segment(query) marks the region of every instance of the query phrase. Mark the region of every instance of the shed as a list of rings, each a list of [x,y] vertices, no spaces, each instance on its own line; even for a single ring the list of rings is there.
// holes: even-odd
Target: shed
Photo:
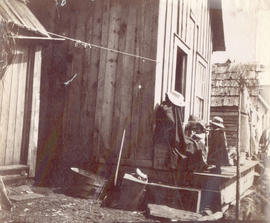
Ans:
[[[211,55],[213,51],[225,50],[222,15],[222,5],[220,0],[201,0],[197,1],[183,0],[130,0],[68,1],[63,5],[47,0],[31,1],[31,7],[48,30],[69,39],[61,48],[52,49],[44,54],[44,60],[48,67],[43,71],[45,83],[50,83],[45,87],[41,98],[44,108],[41,116],[39,146],[40,159],[49,167],[51,173],[76,165],[80,167],[91,165],[94,160],[100,163],[114,163],[118,154],[121,138],[125,128],[126,134],[121,164],[130,166],[154,168],[154,150],[152,138],[155,124],[155,107],[163,101],[167,91],[177,91],[184,95],[187,105],[184,111],[184,122],[188,121],[189,114],[199,115],[206,123],[210,118],[210,106]],[[41,177],[48,172],[48,168],[41,168],[39,172]],[[52,144],[48,144],[48,139],[52,139]]]
[[[240,142],[241,146],[240,151],[250,154],[258,150],[258,142],[262,131],[270,125],[269,120],[270,114],[268,102],[263,97],[261,94],[261,85],[259,78],[260,73],[264,71],[264,67],[261,65],[256,63],[242,64],[238,64],[229,62],[222,64],[217,64],[213,65],[212,76],[212,87],[211,110],[211,119],[215,116],[219,116],[223,118],[229,146],[238,147],[238,135],[239,127],[238,129],[239,122],[241,123],[240,130]],[[240,108],[239,103],[241,103],[241,111],[238,109]],[[240,84],[242,81],[242,86],[240,89]],[[241,100],[239,98],[241,94]]]
[[[0,58],[1,62],[0,79],[0,130],[1,134],[0,141],[0,175],[7,175],[6,179],[22,178],[26,177],[26,173],[33,177],[35,173],[38,136],[39,120],[40,87],[42,50],[42,44],[55,39],[51,37],[26,5],[24,1],[16,0],[0,0],[1,47]]]

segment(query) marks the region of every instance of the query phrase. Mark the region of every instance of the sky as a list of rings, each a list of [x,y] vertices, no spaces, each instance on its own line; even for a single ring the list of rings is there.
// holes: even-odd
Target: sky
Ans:
[[[224,29],[226,50],[225,52],[215,52],[212,57],[214,63],[220,63],[225,62],[229,59],[234,62],[239,63],[247,63],[258,62],[266,66],[266,71],[262,76],[262,82],[266,84],[270,84],[270,0],[222,0]]]

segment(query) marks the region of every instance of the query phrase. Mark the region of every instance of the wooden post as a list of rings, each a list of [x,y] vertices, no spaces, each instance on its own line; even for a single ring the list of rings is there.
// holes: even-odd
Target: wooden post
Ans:
[[[241,127],[241,106],[242,88],[241,81],[240,79],[239,90],[239,97],[238,114],[238,119],[239,117],[238,124],[238,139],[237,156],[237,169],[236,167],[237,173],[236,190],[236,221],[240,220],[239,219],[240,207],[240,171],[240,153],[241,141],[240,137],[241,137],[240,131]]]

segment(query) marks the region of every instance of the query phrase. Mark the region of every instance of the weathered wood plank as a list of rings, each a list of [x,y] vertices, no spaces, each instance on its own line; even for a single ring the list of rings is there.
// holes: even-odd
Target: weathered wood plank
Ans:
[[[207,35],[206,40],[207,44],[206,45],[206,54],[205,59],[208,61],[212,60],[211,59],[210,57],[211,53],[210,48],[211,40],[210,35],[211,33],[210,18],[209,12],[207,10],[206,27],[207,25],[206,32],[206,37]],[[206,4],[206,8],[208,8],[208,1]]]
[[[92,144],[91,132],[93,125],[93,119],[94,115],[92,111],[91,107],[95,107],[92,97],[94,97],[96,91],[92,87],[94,81],[96,81],[94,77],[91,72],[91,49],[88,45],[83,49],[82,62],[82,75],[80,91],[80,99],[81,97],[80,106],[80,114],[81,112],[80,121],[80,140],[81,150],[85,155],[86,162],[89,161]],[[94,14],[88,12],[94,12],[94,5],[89,2],[85,2],[82,6],[80,11],[81,11],[80,15],[82,18],[81,26],[85,28],[81,30],[83,37],[83,41],[92,43],[94,17]]]
[[[147,211],[150,216],[169,219],[180,221],[197,221],[203,216],[200,214],[188,211],[172,208],[169,207],[164,205],[150,204],[148,204],[147,207]]]
[[[186,35],[186,31],[185,26],[187,17],[186,19],[186,5],[187,1],[186,0],[182,0],[182,13],[181,11],[182,15],[181,30],[182,32],[181,37],[183,41],[185,41]]]
[[[71,152],[73,160],[71,162],[77,163],[81,163],[85,162],[84,157],[79,155],[84,152],[83,147],[81,143],[81,137],[82,139],[81,132],[80,120],[82,113],[82,101],[83,99],[81,93],[84,93],[82,89],[84,70],[83,62],[84,58],[84,49],[82,45],[76,46],[76,42],[72,50],[73,54],[72,69],[70,75],[72,76],[77,74],[76,78],[72,81],[68,87],[70,94],[70,101],[71,105],[70,110],[70,115],[71,123],[70,130],[72,134],[72,142],[69,146],[69,152]],[[76,13],[76,18],[74,21],[75,25],[74,26],[74,38],[80,40],[84,40],[84,36],[85,28],[83,21],[83,14],[82,5],[75,9],[81,13]]]
[[[147,189],[149,197],[148,199],[148,203],[153,203],[158,204],[167,205],[174,208],[179,208],[199,213],[200,209],[201,201],[201,190],[199,189],[188,187],[179,187],[162,184],[152,183],[147,183]]]
[[[8,175],[21,174],[23,172],[27,173],[29,168],[27,165],[17,164],[15,165],[8,165],[0,166],[0,174],[1,176]]]
[[[0,129],[0,135],[1,133],[0,142],[0,165],[4,165],[5,163],[5,159],[7,140],[8,125],[9,117],[9,113],[10,99],[11,91],[12,77],[13,67],[11,64],[7,69],[5,74],[2,79],[1,83],[3,86],[3,96],[1,108],[1,112]]]
[[[88,108],[87,108],[89,119],[89,124],[91,127],[91,133],[90,138],[92,147],[91,149],[91,153],[93,157],[97,157],[98,155],[98,151],[99,149],[95,146],[94,141],[94,134],[96,130],[95,127],[95,120],[97,103],[97,99],[98,91],[97,93],[98,86],[98,82],[99,66],[100,60],[101,50],[96,48],[92,48],[91,50],[91,54],[89,59],[90,61],[90,68],[88,76],[89,88],[90,86],[91,90],[89,90]],[[102,1],[96,1],[94,7],[92,26],[89,26],[89,29],[92,29],[92,37],[89,36],[89,40],[91,38],[92,42],[97,45],[101,45],[102,31]]]
[[[178,16],[178,1],[173,1],[172,4],[173,4],[172,11],[172,19],[173,17],[172,22],[172,32],[175,34],[177,34],[177,30],[178,20],[174,18],[177,18]]]
[[[172,6],[172,1],[170,0],[167,1],[166,15],[165,28],[166,26],[165,34],[164,47],[163,64],[164,62],[163,69],[163,81],[162,79],[163,87],[163,97],[165,94],[169,89],[169,85],[170,75],[171,75],[169,69],[170,58],[171,50],[170,52],[170,47],[172,43],[171,34],[171,22],[172,16],[171,18]],[[183,30],[183,27],[182,28]]]
[[[165,39],[165,35],[166,25],[165,27],[166,21],[166,13],[167,1],[160,1],[159,10],[158,24],[157,39],[157,46],[156,61],[157,59],[156,67],[155,76],[156,74],[155,87],[155,92],[154,105],[160,104],[162,100],[163,96],[164,88],[162,79],[164,74],[163,75],[164,63],[163,56],[165,48],[165,43],[164,45]],[[180,36],[180,28],[181,24],[179,23],[178,31]],[[179,10],[180,8],[180,4],[181,0],[179,0]],[[181,17],[181,14],[179,14],[179,17]]]
[[[174,48],[174,34],[173,23],[175,19],[173,18],[174,9],[173,5],[174,1],[170,1],[171,10],[168,15],[168,20],[169,24],[168,25],[169,27],[167,35],[168,39],[168,45],[165,47],[168,47],[168,53],[167,58],[168,56],[167,66],[168,70],[167,71],[167,75],[164,76],[167,76],[167,87],[166,92],[170,91],[174,89],[173,82],[175,73],[172,69],[174,57],[173,58]]]
[[[126,129],[126,133],[123,152],[123,158],[127,158],[130,157],[131,150],[130,141],[132,140],[131,135],[131,128],[130,124],[131,120],[132,93],[132,83],[134,72],[134,58],[129,56],[119,54],[118,59],[118,64],[116,84],[115,103],[114,108],[114,112],[113,133],[112,137],[120,141],[123,129]],[[136,18],[136,2],[128,1],[122,1],[122,10],[120,31],[119,40],[119,50],[126,51],[124,52],[134,53],[135,49],[135,40]],[[117,146],[117,151],[119,148],[119,142],[115,143]]]
[[[196,81],[197,75],[196,71],[197,65],[197,60],[195,48],[196,46],[195,42],[196,38],[194,30],[196,25],[194,20],[190,18],[187,19],[190,20],[189,25],[191,30],[190,31],[190,45],[192,58],[191,63],[191,77],[190,82],[191,80],[191,86],[189,90],[189,93],[187,93],[187,99],[186,99],[187,101],[189,96],[191,102],[190,105],[190,112],[191,110],[194,115],[196,105],[196,101],[195,99],[196,95],[196,91],[197,83],[199,83],[199,81]],[[187,89],[188,91],[188,86]],[[187,78],[188,80],[188,77]]]
[[[33,72],[35,53],[34,48],[29,48],[22,51],[27,55],[27,69],[26,80],[25,95],[24,110],[23,127],[22,142],[21,151],[21,155],[20,159],[22,163],[27,164],[29,143],[29,139],[31,123],[31,112],[32,108],[33,88]]]
[[[194,43],[192,41],[192,36],[194,36],[194,33],[192,33],[192,28],[193,28],[191,24],[191,1],[187,1],[187,10],[186,14],[187,12],[186,16],[187,20],[186,21],[186,44],[189,45],[194,45]],[[197,42],[197,39],[196,40]]]
[[[70,157],[67,155],[70,154],[70,147],[73,139],[72,134],[72,119],[71,117],[75,114],[72,114],[72,106],[73,100],[72,102],[72,97],[69,84],[65,88],[65,95],[64,114],[63,127],[64,131],[63,136],[63,148],[65,152],[66,157]],[[67,41],[67,47],[69,51],[69,53],[67,56],[69,60],[66,62],[68,62],[67,67],[67,73],[65,79],[66,82],[72,78],[73,70],[73,59],[74,55],[72,54],[72,50],[74,46],[74,42],[73,41],[69,41],[68,43]],[[68,21],[67,22],[68,24],[66,32],[67,32],[69,36],[74,37],[75,35],[75,25],[74,18],[69,17]],[[75,83],[71,82],[71,86]],[[79,81],[75,79],[74,79],[74,81]]]
[[[178,0],[178,16],[179,14],[178,19],[178,28],[177,26],[178,31],[178,35],[181,39],[182,37],[182,29],[183,15],[182,10],[183,12],[183,0]]]
[[[155,66],[154,62],[140,60],[141,74],[139,82],[137,86],[139,91],[141,92],[142,98],[140,110],[140,115],[138,133],[138,145],[136,153],[137,153],[137,159],[152,159],[152,127],[153,125],[154,91],[153,87],[155,78],[154,74]],[[142,8],[142,13],[149,16],[144,16],[144,25],[142,29],[143,34],[141,54],[145,56],[153,58],[156,54],[156,50],[155,45],[157,40],[156,37],[156,31],[157,23],[156,25],[157,18],[154,16],[157,15],[157,6],[156,1],[145,1],[144,5]],[[151,13],[147,12],[149,7],[152,7]]]
[[[20,161],[22,146],[22,138],[24,118],[25,106],[25,92],[26,88],[27,72],[27,61],[28,53],[29,52],[25,51],[21,59],[21,65],[19,78],[18,95],[17,105],[16,122],[15,138],[14,149],[13,160],[14,164],[19,164],[21,160]]]
[[[20,61],[21,55],[18,55],[15,59],[13,64],[12,65],[13,68],[12,75],[10,99],[9,112],[8,122],[7,137],[6,149],[5,158],[5,164],[9,165],[12,164],[16,164],[13,161],[14,146],[15,138],[16,120],[16,116],[17,104],[18,94],[17,89],[18,91],[19,75],[21,71],[20,68]]]
[[[0,81],[0,106],[1,104],[0,109],[0,122],[1,120],[2,111],[3,107],[2,105],[4,90],[4,81],[3,83],[4,73],[3,76],[1,80]],[[1,135],[0,139],[0,143],[1,142],[1,138],[2,136],[0,132],[0,137]],[[1,147],[0,149],[0,155],[1,153]]]
[[[190,11],[189,5],[191,1],[187,0],[183,0],[185,1],[184,16],[185,20],[184,18],[184,39],[185,43],[189,44],[188,43],[188,39],[189,37],[188,35],[188,31],[189,15],[189,9]]]
[[[94,144],[94,148],[98,151],[96,151],[97,155],[102,156],[102,153],[109,150],[110,146],[107,141],[104,140],[103,135],[102,120],[104,97],[104,92],[106,69],[107,51],[103,50],[101,50],[100,54],[99,65],[99,69],[97,87],[97,99],[96,103],[95,122]],[[103,10],[101,22],[102,20],[102,22],[101,45],[107,47],[108,43],[109,17],[110,19],[110,1],[104,1],[102,6]]]
[[[33,95],[32,99],[31,120],[31,124],[29,137],[28,158],[27,162],[29,166],[29,176],[31,177],[35,176],[36,159],[38,142],[39,117],[40,99],[40,84],[41,66],[41,62],[42,58],[41,53],[41,47],[36,47],[34,60],[33,77]]]
[[[133,137],[131,133],[131,128],[132,106],[132,94],[133,78],[135,74],[135,59],[131,57],[123,57],[123,69],[125,72],[121,81],[121,85],[123,86],[121,94],[123,98],[121,108],[121,112],[123,116],[121,120],[121,124],[126,130],[126,140],[124,146],[125,150],[124,151],[124,157],[130,158],[132,149],[132,143]],[[128,52],[135,53],[135,47],[136,35],[135,37],[136,29],[136,3],[131,1],[129,6],[129,10],[127,22],[126,41],[125,51]]]
[[[207,1],[203,1],[203,50],[202,54],[205,59],[206,57],[206,47],[207,35],[206,30],[207,32],[207,20],[206,22],[208,11],[206,7]]]
[[[141,68],[140,59],[136,58],[135,57],[134,73],[133,77],[132,96],[132,105],[131,126],[131,136],[132,134],[131,146],[133,149],[131,154],[131,158],[135,160],[136,154],[136,149],[138,146],[138,138],[139,120],[140,108],[142,99],[141,88],[140,90],[139,86],[141,83],[140,78],[141,72]],[[136,29],[135,36],[135,54],[137,55],[141,55],[141,49],[143,41],[143,34],[142,29],[144,22],[144,17],[142,14],[143,2],[145,1],[139,0],[141,1],[137,1],[136,10],[136,26],[135,31]]]
[[[228,204],[234,201],[236,197],[236,189],[235,191],[236,185],[236,179],[234,182],[225,187],[221,189],[221,199],[222,205]],[[240,195],[244,193],[246,191],[253,185],[254,178],[254,174],[255,172],[253,167],[249,172],[240,178]]]
[[[199,37],[198,51],[202,56],[202,52],[203,38],[203,13],[204,15],[203,10],[203,0],[202,0],[200,6],[200,10],[199,25],[199,35],[198,33]]]
[[[142,154],[146,155],[146,158],[147,154],[143,152],[143,149],[144,137],[146,133],[145,125],[144,127],[145,122],[144,122],[147,111],[145,108],[145,103],[147,100],[147,93],[150,89],[147,88],[148,83],[147,82],[146,76],[150,77],[149,76],[147,72],[147,68],[149,63],[139,59],[140,73],[138,81],[134,87],[137,88],[141,97],[139,103],[140,107],[139,105],[138,111],[139,109],[138,118],[138,126],[136,134],[137,135],[136,158],[137,159],[142,159]],[[151,13],[150,12],[146,13],[147,9],[148,11],[147,4],[149,2],[143,1],[140,12],[142,17],[142,21],[141,19],[142,24],[140,24],[141,38],[140,51],[140,55],[147,56],[151,55],[150,54],[150,47],[148,44],[148,38],[149,40],[151,34],[149,28],[147,31],[147,27],[151,27],[149,25],[149,21],[151,17]]]
[[[103,92],[104,90],[104,95],[101,114],[102,118],[101,132],[106,145],[110,145],[110,150],[118,150],[115,145],[117,144],[111,136],[113,130],[112,125],[114,100],[114,96],[116,83],[116,75],[118,59],[118,53],[107,51],[107,57],[105,67],[104,87]],[[112,0],[111,3],[109,23],[108,38],[108,48],[118,49],[118,44],[121,22],[121,5],[119,0]],[[119,131],[123,131],[119,129]]]

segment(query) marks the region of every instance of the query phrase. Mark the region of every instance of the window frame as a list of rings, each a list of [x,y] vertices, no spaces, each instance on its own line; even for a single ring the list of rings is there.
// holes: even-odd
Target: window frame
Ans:
[[[183,94],[186,104],[185,108],[184,109],[184,121],[187,121],[190,108],[190,96],[188,91],[191,87],[191,69],[192,63],[191,50],[189,46],[176,34],[174,34],[174,39],[173,58],[173,63],[171,75],[170,80],[170,84],[168,90],[171,92],[175,92]],[[186,56],[186,61],[185,76],[184,85],[185,85],[183,93],[176,91],[175,87],[176,75],[177,61],[177,57],[178,47]]]
[[[207,84],[208,80],[209,82],[208,71],[208,64],[202,56],[198,53],[196,55],[196,70],[194,78],[194,84],[195,82],[194,88],[195,92],[194,93],[194,106],[193,113],[196,113],[196,109],[197,107],[196,103],[197,101],[197,97],[203,100],[203,110],[201,116],[199,115],[201,114],[195,114],[198,115],[202,120],[206,120],[207,118],[207,104],[209,87]],[[205,76],[206,77],[201,79],[204,80],[204,84],[202,83],[201,82],[203,88],[204,87],[206,88],[202,90],[204,91],[203,94],[205,95],[200,95],[200,93],[198,93],[199,88],[197,87],[197,83],[200,82],[198,79],[199,64],[200,64],[204,67],[205,71],[204,74]]]

